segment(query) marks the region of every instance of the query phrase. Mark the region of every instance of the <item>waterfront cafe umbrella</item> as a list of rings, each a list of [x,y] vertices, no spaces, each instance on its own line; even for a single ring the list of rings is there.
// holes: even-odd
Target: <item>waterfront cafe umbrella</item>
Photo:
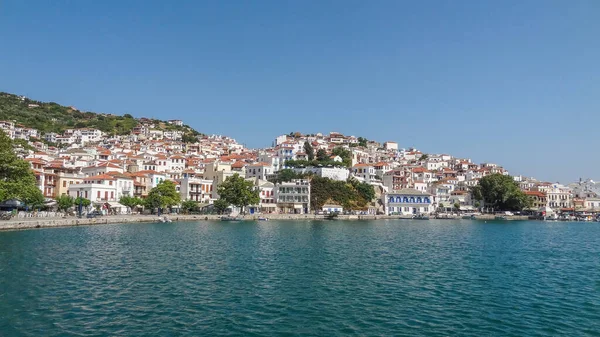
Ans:
[[[46,198],[44,202],[44,205],[49,207],[53,206],[57,204],[57,201],[54,199],[50,198]]]
[[[23,204],[17,199],[10,199],[12,200],[7,200],[1,203],[0,204],[0,208],[3,209],[7,209],[5,208],[12,209],[17,208],[23,206]]]
[[[108,204],[109,208],[112,209],[118,210],[120,213],[123,208],[127,208],[123,205],[117,202],[108,202],[105,204]]]

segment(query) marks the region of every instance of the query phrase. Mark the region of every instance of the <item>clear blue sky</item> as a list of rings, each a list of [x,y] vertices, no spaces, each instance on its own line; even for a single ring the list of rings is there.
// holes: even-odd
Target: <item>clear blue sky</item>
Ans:
[[[82,110],[181,119],[202,132],[230,135],[250,147],[269,146],[276,135],[293,131],[309,133],[335,131],[382,141],[395,140],[403,147],[413,146],[427,152],[446,153],[502,164],[513,173],[533,175],[546,180],[572,181],[580,177],[600,178],[600,1],[527,1],[347,1],[41,1],[3,0],[0,4],[0,90],[20,94],[36,99],[76,106]]]

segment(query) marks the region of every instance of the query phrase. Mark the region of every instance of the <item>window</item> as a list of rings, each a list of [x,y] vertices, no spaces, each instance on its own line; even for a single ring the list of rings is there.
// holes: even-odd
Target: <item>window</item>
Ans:
[[[63,181],[63,187],[66,187],[66,181]]]

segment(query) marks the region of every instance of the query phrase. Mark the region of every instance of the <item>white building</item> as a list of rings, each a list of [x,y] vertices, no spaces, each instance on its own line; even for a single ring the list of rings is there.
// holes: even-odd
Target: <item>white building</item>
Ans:
[[[374,166],[373,166],[369,164],[360,163],[353,166],[353,176],[357,178],[360,181],[365,182],[370,184],[371,183],[378,181],[376,178],[376,172]]]
[[[570,189],[563,185],[557,184],[553,184],[547,191],[547,198],[549,207],[554,209],[565,208],[569,208],[573,207],[572,193]]]
[[[213,181],[199,178],[193,178],[185,175],[183,179],[179,180],[180,186],[180,194],[182,200],[191,200],[202,203],[210,203],[212,191],[213,191]]]
[[[57,133],[51,132],[50,133],[46,133],[43,138],[47,141],[53,143],[57,143],[57,137],[61,136]]]
[[[294,180],[275,185],[275,199],[277,203],[277,207],[280,213],[306,214],[310,213],[310,183],[308,180],[300,179],[294,179]]]
[[[430,194],[412,189],[401,189],[401,190],[384,193],[382,196],[384,204],[384,208],[387,215],[409,215],[428,214],[434,211]]]
[[[97,165],[96,165],[85,167],[81,170],[83,174],[87,177],[99,175],[104,174],[110,172],[114,172],[123,173],[124,171],[123,167],[117,165],[109,162],[104,162]]]
[[[275,185],[268,181],[258,179],[248,178],[246,180],[252,180],[255,184],[258,191],[260,200],[259,205],[250,205],[248,208],[250,214],[259,213],[272,213],[277,211],[277,205],[275,197]]]
[[[398,150],[398,144],[396,142],[390,141],[386,141],[388,142],[384,142],[384,149],[389,150],[399,151]]]
[[[37,130],[35,129],[23,127],[14,127],[14,139],[21,139],[28,140],[31,138],[37,138],[39,135]]]
[[[335,213],[343,213],[343,206],[340,205],[326,204],[322,206],[322,211],[328,214]]]
[[[333,180],[343,181],[347,180],[350,174],[350,170],[346,168],[342,167],[307,167],[305,168],[294,168],[293,171],[300,174],[311,172],[315,175],[325,178],[329,178]]]
[[[168,120],[168,123],[171,124],[178,126],[183,126],[183,121],[181,120]]]
[[[174,155],[170,157],[169,157],[166,162],[167,166],[166,170],[169,171],[174,171],[181,172],[185,169],[186,161],[185,157],[180,155]]]
[[[0,128],[9,138],[13,139],[15,138],[14,123],[9,121],[0,121]]]
[[[257,162],[259,163],[250,164],[245,167],[245,178],[254,178],[262,180],[267,180],[267,177],[274,173],[274,169],[269,163],[263,162]]]
[[[82,197],[91,201],[94,203],[100,203],[104,202],[117,201],[117,187],[116,183],[117,179],[115,177],[104,174],[84,178],[83,183],[79,184],[70,185],[68,189],[68,195],[74,197]]]

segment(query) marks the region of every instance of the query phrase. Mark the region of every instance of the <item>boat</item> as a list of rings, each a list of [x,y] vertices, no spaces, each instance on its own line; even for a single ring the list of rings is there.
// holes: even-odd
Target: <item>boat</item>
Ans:
[[[413,219],[418,220],[429,220],[430,218],[429,216],[421,214],[414,216]]]
[[[505,215],[498,215],[493,219],[498,220],[508,220],[508,217]]]
[[[469,215],[465,215],[461,217],[462,219],[471,220],[476,220],[476,216],[473,214]]]
[[[220,221],[242,221],[243,219],[239,217],[227,216],[222,216],[220,219]]]
[[[435,217],[435,219],[447,220],[458,219],[459,217],[458,215],[445,213],[440,213],[442,214],[437,214]]]
[[[268,221],[269,219],[265,217],[258,217],[258,219],[256,220],[261,221]]]
[[[161,218],[159,218],[159,220],[160,222],[165,223],[171,223],[172,221],[172,220],[165,216]]]

